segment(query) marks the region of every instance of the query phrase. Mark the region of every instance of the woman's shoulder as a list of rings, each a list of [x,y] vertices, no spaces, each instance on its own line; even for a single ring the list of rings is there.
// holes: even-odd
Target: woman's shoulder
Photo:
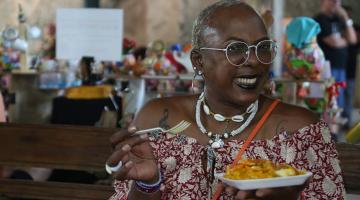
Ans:
[[[282,102],[280,102],[277,107],[273,112],[274,117],[274,121],[281,127],[276,127],[277,130],[285,130],[290,133],[293,133],[305,127],[318,123],[320,120],[319,116],[315,113],[303,107]]]
[[[190,106],[188,105],[193,106],[194,102],[194,101],[197,97],[197,95],[183,95],[179,96],[163,97],[153,99],[148,102],[143,106],[142,110],[146,111],[150,111],[152,114],[155,110],[156,111],[164,109],[175,110],[182,110],[187,108]]]
[[[181,96],[164,97],[153,99],[146,103],[136,115],[135,120],[136,126],[139,127],[144,128],[158,126],[171,126],[175,124],[180,120],[177,119],[184,118],[191,113],[193,108],[194,102],[197,97],[196,95],[183,95]]]

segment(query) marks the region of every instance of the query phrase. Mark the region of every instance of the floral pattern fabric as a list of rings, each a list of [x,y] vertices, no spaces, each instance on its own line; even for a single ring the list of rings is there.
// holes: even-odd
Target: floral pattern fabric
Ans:
[[[261,159],[266,159],[271,160],[275,163],[286,163],[298,169],[306,170],[312,172],[313,176],[310,183],[301,194],[301,199],[311,199],[322,200],[333,199],[342,200],[345,196],[344,184],[335,145],[331,138],[327,124],[323,121],[305,127],[290,135],[285,132],[279,134],[268,140],[253,140],[243,156],[244,158]],[[164,180],[161,189],[161,199],[168,200],[205,200],[210,199],[210,195],[214,188],[214,184],[209,184],[206,171],[203,167],[203,157],[206,157],[207,147],[199,144],[195,139],[182,135],[175,135],[163,134],[156,137],[150,137],[150,143],[153,148],[153,152],[160,165]],[[244,144],[244,140],[231,140],[226,142],[223,148],[216,149],[216,156],[215,171],[218,173],[224,172],[227,165],[231,164],[240,148]],[[109,199],[114,200],[126,200],[131,182],[125,181],[126,182],[115,181],[114,185],[116,193]],[[225,200],[233,198],[223,193],[220,199]]]

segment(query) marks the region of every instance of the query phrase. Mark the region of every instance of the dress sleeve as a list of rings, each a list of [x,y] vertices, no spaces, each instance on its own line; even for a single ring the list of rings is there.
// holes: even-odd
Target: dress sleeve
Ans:
[[[335,144],[331,137],[329,128],[325,122],[319,122],[319,123],[309,126],[310,127],[301,131],[308,131],[306,135],[311,136],[312,139],[308,138],[308,142],[304,142],[307,147],[305,152],[303,152],[305,157],[303,161],[307,162],[307,165],[303,165],[305,169],[312,172],[313,176],[309,185],[303,192],[302,199],[334,199],[341,200],[345,198],[345,192],[344,183],[340,166],[339,164],[338,155]]]
[[[128,194],[130,190],[131,182],[132,181],[115,181],[114,186],[116,193],[112,195],[109,199],[110,200],[128,200]]]

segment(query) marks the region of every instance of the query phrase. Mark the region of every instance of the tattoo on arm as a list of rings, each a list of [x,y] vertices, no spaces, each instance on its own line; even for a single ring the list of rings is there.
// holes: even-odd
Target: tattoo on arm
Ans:
[[[165,129],[169,129],[170,127],[168,123],[169,112],[168,109],[164,109],[162,118],[160,119],[159,123],[159,127],[161,127]]]
[[[279,122],[276,126],[276,133],[277,135],[285,131],[287,131],[285,127],[285,124],[289,121],[285,120],[283,120]]]

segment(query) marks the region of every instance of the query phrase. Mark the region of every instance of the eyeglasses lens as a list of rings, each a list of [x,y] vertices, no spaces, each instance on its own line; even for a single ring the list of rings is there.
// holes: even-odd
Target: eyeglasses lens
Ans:
[[[250,52],[249,48],[247,44],[243,42],[235,42],[230,44],[227,48],[226,54],[229,61],[231,63],[238,66],[244,64],[248,58],[248,55]],[[265,40],[258,43],[256,49],[256,54],[257,58],[260,62],[264,64],[268,64],[272,62],[274,60],[276,53],[276,46],[275,42]]]

